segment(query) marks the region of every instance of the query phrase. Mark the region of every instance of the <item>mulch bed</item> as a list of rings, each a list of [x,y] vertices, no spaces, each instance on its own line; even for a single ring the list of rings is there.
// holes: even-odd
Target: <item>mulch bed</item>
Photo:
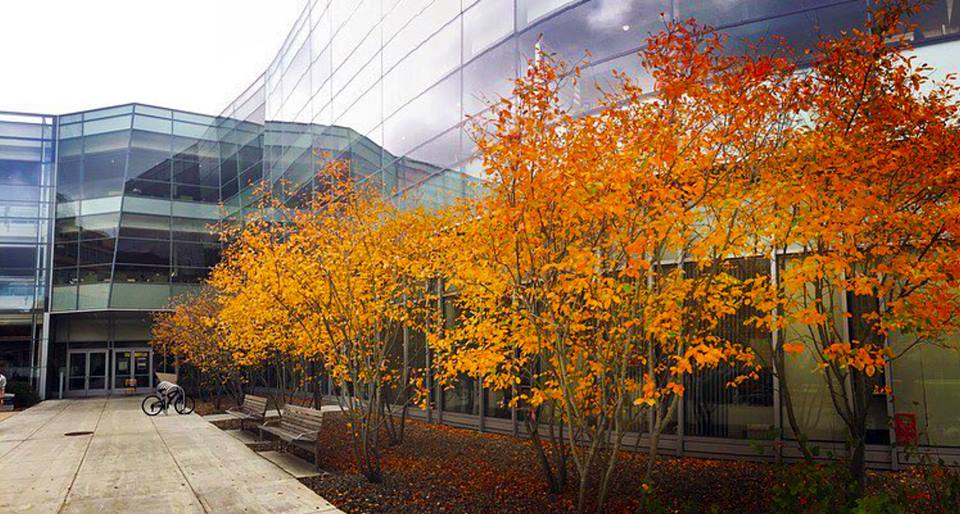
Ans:
[[[385,483],[371,484],[357,474],[351,451],[350,439],[343,416],[329,413],[325,417],[321,443],[320,465],[328,474],[303,480],[308,486],[339,508],[349,513],[372,512],[408,513],[547,513],[570,512],[574,510],[576,485],[571,483],[563,495],[550,495],[529,442],[523,439],[414,421],[409,422],[402,446],[385,449],[383,459]],[[668,512],[769,512],[769,491],[775,481],[774,466],[748,462],[680,459],[665,461],[659,467],[657,482],[660,500]],[[617,473],[616,487],[611,492],[606,511],[635,513],[641,509],[641,491],[644,462],[643,455],[628,453],[623,455]]]
[[[213,399],[207,399],[195,398],[195,407],[194,411],[199,415],[203,416],[222,413],[233,406],[231,399],[221,399],[219,407]]]

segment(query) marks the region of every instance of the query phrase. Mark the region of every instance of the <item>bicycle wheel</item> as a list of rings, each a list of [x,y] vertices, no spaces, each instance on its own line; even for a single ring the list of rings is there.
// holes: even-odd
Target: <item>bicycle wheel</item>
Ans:
[[[164,410],[164,402],[160,397],[154,394],[151,394],[144,398],[141,407],[144,413],[149,416],[156,416]]]
[[[185,395],[181,395],[176,398],[173,405],[176,412],[181,415],[190,414],[193,412],[195,405],[194,399],[191,397]]]

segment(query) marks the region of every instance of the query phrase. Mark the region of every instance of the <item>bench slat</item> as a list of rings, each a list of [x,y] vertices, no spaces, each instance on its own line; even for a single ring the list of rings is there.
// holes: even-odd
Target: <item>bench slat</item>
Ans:
[[[322,425],[322,412],[312,409],[292,405],[288,405],[285,409],[278,426],[283,430],[296,434],[309,434],[302,437],[306,438],[315,439]]]
[[[253,419],[264,419],[267,407],[268,398],[256,396],[251,394],[245,395],[239,411],[245,413]]]
[[[285,440],[292,440],[299,436],[301,440],[315,440],[322,426],[322,412],[312,409],[292,405],[288,405],[284,410],[283,414],[276,425],[261,425],[261,429],[266,432],[271,433]]]
[[[310,432],[306,433],[295,430],[288,430],[281,427],[270,426],[260,427],[265,432],[271,433],[288,442],[295,440],[307,441],[312,442],[316,441],[316,432]]]

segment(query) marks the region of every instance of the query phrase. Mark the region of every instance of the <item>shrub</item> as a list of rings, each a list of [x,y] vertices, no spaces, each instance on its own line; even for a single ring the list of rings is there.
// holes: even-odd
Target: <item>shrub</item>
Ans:
[[[816,463],[804,462],[783,468],[778,484],[773,488],[772,500],[774,511],[784,513],[814,513],[845,512],[848,508],[847,502],[849,488],[854,484],[847,468],[841,461],[826,463]]]
[[[32,386],[28,382],[18,381],[11,381],[6,388],[6,392],[15,395],[13,402],[16,408],[26,408],[34,405],[39,402],[39,397]]]
[[[934,460],[929,454],[919,452],[919,458],[913,467],[906,473],[906,478],[893,481],[890,492],[898,501],[899,505],[911,505],[911,511],[922,512],[960,512],[960,469],[948,465],[941,459]],[[913,455],[908,450],[908,460]]]
[[[856,506],[851,510],[851,514],[902,514],[905,512],[898,502],[886,494],[881,493],[879,494],[865,496],[859,499]]]

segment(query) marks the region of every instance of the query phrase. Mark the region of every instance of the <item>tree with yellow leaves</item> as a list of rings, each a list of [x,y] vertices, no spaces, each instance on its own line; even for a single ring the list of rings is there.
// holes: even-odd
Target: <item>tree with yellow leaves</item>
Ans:
[[[234,355],[239,364],[261,370],[273,368],[278,388],[276,402],[283,406],[302,384],[296,378],[304,375],[309,367],[303,364],[309,357],[299,350],[309,339],[300,319],[283,302],[283,292],[290,289],[291,284],[285,264],[284,244],[293,229],[292,225],[279,218],[281,204],[265,193],[261,198],[257,216],[250,216],[244,224],[227,227],[223,230],[223,238],[226,244],[221,261],[212,271],[208,283],[222,294],[221,320],[225,328],[220,344]]]
[[[212,282],[226,293],[223,315],[236,327],[234,345],[248,348],[255,354],[268,349],[319,363],[335,385],[338,399],[349,420],[358,470],[374,483],[382,480],[380,454],[384,431],[396,442],[402,434],[402,419],[408,406],[419,397],[417,370],[411,366],[412,354],[404,343],[404,330],[424,331],[436,315],[426,284],[435,275],[440,255],[429,239],[441,224],[439,216],[420,209],[400,209],[375,190],[353,183],[343,162],[334,162],[324,168],[317,179],[325,185],[302,205],[292,207],[267,198],[263,217],[243,227],[222,266],[214,272]],[[395,426],[396,409],[400,409],[400,427]]]
[[[238,404],[242,396],[245,366],[234,358],[233,352],[221,345],[225,332],[221,311],[220,297],[215,289],[206,286],[172,299],[170,309],[155,314],[150,345],[160,354],[174,357],[177,367],[184,365],[190,366],[196,371],[200,387],[214,390],[218,406],[222,395],[226,394]]]

